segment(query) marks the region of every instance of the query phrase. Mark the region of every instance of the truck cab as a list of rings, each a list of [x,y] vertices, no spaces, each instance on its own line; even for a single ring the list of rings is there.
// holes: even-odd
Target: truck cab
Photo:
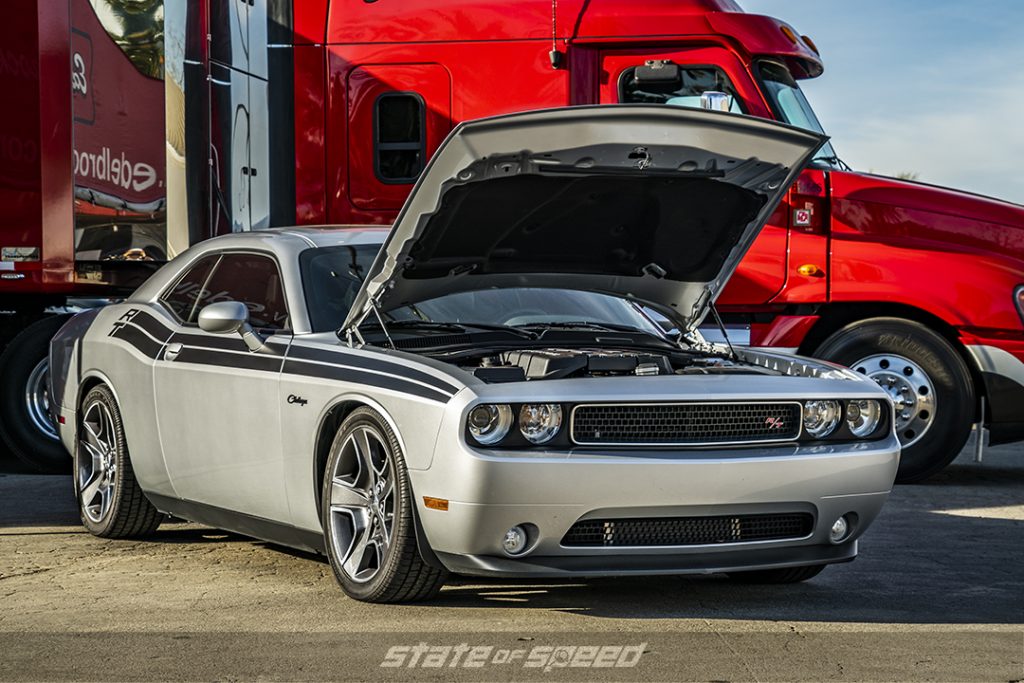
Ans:
[[[402,0],[197,0],[187,3],[148,2],[155,29],[131,34],[151,36],[164,52],[161,68],[145,77],[164,86],[163,116],[132,114],[126,104],[119,130],[144,131],[164,144],[165,164],[154,164],[162,193],[127,199],[146,222],[119,205],[115,222],[72,154],[84,136],[83,98],[61,104],[60,93],[72,92],[74,72],[66,73],[86,25],[96,55],[106,40],[126,51],[126,41],[96,19],[133,3],[126,0],[16,0],[39,19],[18,31],[38,63],[37,74],[55,87],[31,92],[44,127],[29,127],[44,161],[2,182],[15,187],[35,174],[34,194],[19,190],[20,208],[32,204],[32,222],[1,220],[0,308],[21,311],[18,325],[40,314],[38,304],[85,293],[118,295],[118,275],[137,257],[155,263],[208,236],[289,224],[391,224],[430,157],[451,129],[461,121],[513,112],[577,104],[640,103],[679,107],[712,106],[824,132],[799,84],[824,72],[817,45],[783,20],[745,13],[734,0]],[[893,398],[903,452],[900,481],[917,481],[936,473],[961,451],[974,424],[988,428],[992,444],[1024,439],[1024,207],[994,199],[852,171],[840,160],[842,141],[834,141],[798,178],[717,302],[732,342],[788,350],[843,363],[875,379]],[[26,368],[45,361],[45,330],[26,341],[10,340],[0,360],[0,385],[25,397]],[[12,425],[27,423],[20,397],[0,413],[0,434],[23,456],[42,451],[24,430],[11,439]],[[90,102],[143,104],[141,96],[94,97]],[[127,249],[120,241],[127,224],[137,238]]]

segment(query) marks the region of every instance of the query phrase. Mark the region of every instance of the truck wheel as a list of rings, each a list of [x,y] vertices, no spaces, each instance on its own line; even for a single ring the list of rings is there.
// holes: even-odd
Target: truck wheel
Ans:
[[[919,482],[939,472],[959,454],[969,436],[975,412],[975,398],[971,375],[965,362],[948,341],[920,323],[896,318],[877,318],[851,324],[829,337],[812,355],[844,365],[871,378],[889,394],[896,406],[896,431],[903,449],[896,481],[900,483]]]
[[[122,420],[114,395],[104,386],[97,386],[88,392],[79,405],[77,439],[74,458],[74,486],[83,525],[95,536],[107,538],[141,538],[152,534],[159,526],[163,517],[145,496],[135,478],[124,434]]]
[[[68,472],[71,467],[71,459],[61,442],[49,413],[48,354],[50,340],[70,316],[66,315],[51,315],[32,323],[10,340],[0,357],[0,436],[13,454],[36,470],[48,472]]]
[[[447,577],[446,572],[426,565],[417,546],[412,492],[398,441],[387,423],[372,408],[357,408],[343,422],[332,445],[322,488],[322,523],[329,560],[337,580],[348,597],[369,602],[409,602],[429,599],[439,592]]]

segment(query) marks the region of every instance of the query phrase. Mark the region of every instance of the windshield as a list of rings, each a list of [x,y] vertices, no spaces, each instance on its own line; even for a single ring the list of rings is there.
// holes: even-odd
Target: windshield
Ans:
[[[775,61],[762,61],[757,64],[764,91],[774,112],[784,122],[817,133],[824,134],[825,132],[804,94],[786,66]],[[819,151],[813,161],[818,163],[838,168],[842,165],[829,141]]]
[[[517,327],[539,325],[576,324],[585,323],[633,328],[653,335],[662,336],[661,330],[632,303],[627,300],[612,296],[584,291],[538,288],[508,288],[456,293],[387,311],[386,318],[392,321],[414,320],[441,323],[478,324]]]

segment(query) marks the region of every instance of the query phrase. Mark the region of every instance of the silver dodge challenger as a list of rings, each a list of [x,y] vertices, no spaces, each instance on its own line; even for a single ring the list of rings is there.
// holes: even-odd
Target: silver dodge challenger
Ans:
[[[195,246],[162,268],[127,301],[77,315],[51,344],[52,398],[62,440],[74,457],[75,489],[85,528],[106,539],[146,536],[170,515],[326,555],[343,590],[352,598],[383,603],[434,597],[450,574],[525,577],[727,573],[739,580],[784,583],[810,579],[827,564],[848,561],[891,490],[899,458],[892,405],[877,384],[841,366],[705,342],[697,330],[735,266],[824,138],[787,126],[728,113],[644,106],[600,106],[517,114],[460,124],[436,153],[390,231],[370,227],[281,229],[220,237]]]

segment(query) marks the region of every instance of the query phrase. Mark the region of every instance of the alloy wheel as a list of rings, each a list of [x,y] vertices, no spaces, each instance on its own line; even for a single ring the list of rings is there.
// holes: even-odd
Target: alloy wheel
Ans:
[[[919,441],[935,421],[936,393],[932,381],[920,365],[902,356],[894,354],[879,354],[867,357],[850,365],[851,368],[869,377],[887,392],[895,405],[895,426],[900,443],[905,448]]]
[[[395,483],[390,451],[382,435],[375,428],[359,424],[342,444],[342,450],[331,473],[329,529],[334,552],[346,574],[355,582],[364,583],[374,578],[382,568],[392,539],[395,510]]]
[[[114,499],[117,477],[117,439],[113,418],[109,409],[102,401],[96,400],[89,404],[84,413],[79,443],[80,448],[76,474],[78,483],[79,498],[83,512],[91,522],[98,524],[107,516]]]

